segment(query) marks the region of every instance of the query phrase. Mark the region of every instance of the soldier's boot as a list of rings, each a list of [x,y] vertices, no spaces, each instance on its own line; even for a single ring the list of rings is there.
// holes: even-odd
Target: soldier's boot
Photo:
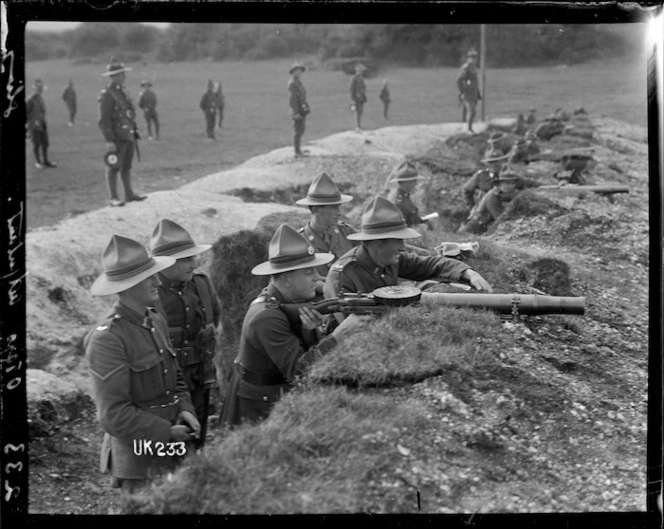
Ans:
[[[136,194],[133,190],[131,184],[131,175],[130,171],[122,171],[120,173],[122,181],[125,194],[125,202],[138,201],[146,200],[146,196]]]
[[[107,186],[110,198],[110,205],[113,207],[117,207],[124,206],[125,202],[118,198],[117,189],[117,181],[118,171],[107,167],[106,174],[106,178]]]
[[[301,148],[301,136],[297,134],[295,135],[294,136],[294,148],[295,154],[296,156],[300,156],[302,155]]]
[[[462,103],[462,123],[466,123],[467,119],[467,109],[465,105],[465,104]]]

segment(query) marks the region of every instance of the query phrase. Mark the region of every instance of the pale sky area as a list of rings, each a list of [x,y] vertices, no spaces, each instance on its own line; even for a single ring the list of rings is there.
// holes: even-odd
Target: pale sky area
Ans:
[[[26,30],[35,31],[58,32],[76,28],[81,22],[56,22],[48,21],[50,22],[40,21],[41,22],[32,21],[27,23]],[[156,23],[144,22],[147,24],[163,28],[168,27],[171,23]]]

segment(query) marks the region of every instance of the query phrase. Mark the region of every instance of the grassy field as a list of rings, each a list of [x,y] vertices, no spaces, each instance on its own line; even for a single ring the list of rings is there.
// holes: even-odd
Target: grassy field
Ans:
[[[161,123],[161,141],[147,141],[147,131],[142,115],[138,116],[139,130],[143,137],[140,145],[142,161],[134,161],[134,189],[142,193],[175,188],[201,177],[236,165],[251,157],[293,143],[286,89],[290,59],[260,62],[185,63],[167,64],[128,64],[134,68],[127,76],[127,91],[137,100],[141,78],[153,80]],[[105,64],[74,65],[67,61],[45,61],[26,64],[26,80],[28,87],[36,77],[41,77],[47,87],[44,94],[51,142],[51,159],[59,164],[55,170],[35,169],[30,140],[26,140],[28,210],[27,215],[28,229],[50,225],[67,217],[107,205],[103,160],[104,140],[98,128],[97,98],[107,79],[99,76],[105,69]],[[567,67],[507,69],[486,71],[486,117],[513,116],[535,106],[541,118],[559,107],[569,110],[582,106],[593,115],[604,114],[634,124],[646,126],[646,81],[645,58],[641,57]],[[455,84],[456,68],[387,68],[367,81],[368,97],[363,124],[367,130],[387,126],[459,121],[460,117]],[[305,142],[354,127],[354,116],[349,110],[348,76],[312,66],[303,77],[312,111],[304,138]],[[207,140],[199,102],[209,78],[223,83],[226,101],[223,129],[218,131],[216,141]],[[78,111],[75,128],[67,128],[67,114],[61,93],[70,76],[74,80],[78,96]],[[384,78],[390,79],[392,99],[389,121],[384,120],[378,94]]]

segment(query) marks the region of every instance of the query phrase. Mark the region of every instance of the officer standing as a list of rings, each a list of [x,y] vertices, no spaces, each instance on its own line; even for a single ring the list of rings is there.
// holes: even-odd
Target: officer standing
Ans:
[[[354,314],[329,335],[322,338],[319,331],[324,319],[319,312],[308,307],[300,308],[300,322],[293,325],[282,309],[281,304],[312,301],[316,294],[316,280],[318,275],[314,269],[330,262],[335,257],[328,253],[316,253],[305,237],[284,223],[275,232],[269,246],[269,260],[254,267],[251,274],[270,277],[270,283],[250,305],[243,322],[238,356],[235,360],[231,379],[226,394],[222,416],[222,422],[231,426],[239,425],[242,421],[259,422],[266,418],[277,401],[293,388],[295,378],[305,367],[319,356],[331,350],[344,335],[362,322]]]
[[[157,103],[157,98],[155,93],[152,89],[152,82],[145,80],[141,82],[142,91],[139,96],[138,105],[143,111],[145,120],[147,125],[148,137],[151,141],[153,139],[152,130],[152,125],[154,125],[155,136],[156,140],[160,140],[159,133],[159,121],[156,109]]]
[[[127,493],[133,493],[148,486],[151,480],[158,475],[172,470],[187,452],[189,442],[200,437],[200,425],[194,414],[194,408],[168,337],[167,322],[153,307],[158,300],[156,273],[173,264],[175,260],[169,257],[151,257],[142,245],[129,238],[113,235],[102,256],[103,273],[92,284],[90,291],[95,296],[118,295],[118,302],[111,314],[85,336],[84,344],[92,381],[93,395],[104,436],[101,451],[101,471],[111,475],[111,485]]]
[[[76,93],[73,81],[70,77],[68,85],[65,88],[62,94],[62,98],[67,106],[69,119],[68,124],[69,127],[73,127],[74,125],[77,108]]]
[[[45,116],[46,112],[45,104],[42,96],[43,88],[43,83],[41,79],[35,79],[33,86],[33,93],[26,99],[26,106],[27,130],[31,137],[33,145],[33,150],[35,158],[35,167],[40,168],[44,167],[53,168],[58,165],[48,160],[48,153],[49,141],[46,120]]]
[[[363,74],[366,68],[363,64],[359,63],[355,67],[355,73],[351,79],[350,88],[350,95],[353,102],[353,106],[355,110],[356,120],[356,130],[361,131],[361,121],[364,103],[367,101],[366,90],[366,86]]]
[[[307,156],[308,152],[301,150],[301,139],[305,131],[306,117],[311,111],[306,98],[306,91],[301,79],[301,75],[305,70],[305,66],[300,63],[294,63],[289,70],[291,77],[288,84],[289,98],[289,103],[294,129],[294,145],[295,157],[300,157]]]
[[[158,277],[161,283],[159,287],[159,302],[155,307],[168,321],[168,332],[192,400],[201,429],[201,436],[195,444],[199,448],[205,444],[209,411],[210,393],[216,382],[216,372],[213,360],[216,352],[216,340],[221,314],[221,304],[208,276],[201,271],[196,269],[198,265],[197,256],[211,248],[210,244],[200,245],[196,244],[187,231],[180,225],[169,219],[161,219],[153,231],[150,242],[150,251],[153,256],[167,256],[176,259],[175,264],[159,272]]]
[[[131,183],[131,174],[132,162],[137,145],[138,136],[134,105],[128,94],[124,90],[125,72],[132,70],[113,58],[102,76],[109,77],[111,82],[108,87],[102,90],[98,99],[99,107],[99,126],[105,138],[107,155],[113,152],[118,158],[117,164],[108,164],[106,171],[106,179],[112,207],[123,206],[127,202],[144,200],[148,197],[134,193]],[[123,184],[125,200],[120,200],[117,193],[117,181],[118,171]]]
[[[199,105],[204,114],[206,125],[206,134],[209,139],[215,139],[215,135],[214,130],[216,122],[216,97],[214,91],[214,86],[212,80],[208,80],[207,88],[202,97]]]
[[[462,66],[457,77],[456,81],[460,94],[460,99],[463,106],[462,121],[466,122],[467,117],[468,132],[474,133],[473,128],[473,123],[475,118],[477,102],[481,99],[477,70],[478,51],[472,49],[467,52],[467,60]]]

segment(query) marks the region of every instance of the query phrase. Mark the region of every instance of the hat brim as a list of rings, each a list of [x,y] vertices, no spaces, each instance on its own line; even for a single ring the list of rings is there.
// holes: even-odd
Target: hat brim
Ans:
[[[396,239],[412,239],[422,237],[420,233],[410,228],[406,228],[380,233],[375,233],[371,234],[363,232],[358,232],[346,235],[346,238],[350,240],[366,241],[369,240]]]
[[[352,201],[353,197],[349,195],[340,194],[340,199],[329,201],[324,201],[313,199],[307,197],[300,199],[295,202],[296,205],[305,206],[319,206],[334,205],[338,205]]]
[[[106,77],[110,76],[115,75],[123,72],[130,71],[133,69],[130,67],[123,67],[123,68],[109,72],[105,72],[101,74],[102,77]]]
[[[506,160],[509,156],[509,154],[505,154],[498,157],[483,158],[481,161],[482,162],[493,162]]]
[[[314,260],[309,261],[288,267],[282,267],[276,268],[268,261],[259,264],[254,267],[251,272],[254,275],[264,276],[265,275],[271,275],[307,268],[315,267],[328,264],[335,258],[335,255],[330,253],[314,253]]]
[[[166,256],[172,257],[176,259],[181,259],[194,256],[203,253],[213,247],[209,244],[205,244],[203,245],[195,245],[194,247],[188,248],[172,254],[166,254]]]
[[[303,72],[307,70],[306,69],[304,66],[298,65],[299,66],[294,66],[289,69],[289,73],[292,74],[295,70],[299,69],[303,71]]]
[[[109,280],[107,273],[102,273],[93,283],[90,289],[91,294],[97,296],[102,296],[120,293],[136,285],[145,279],[173,265],[176,261],[173,257],[165,256],[156,256],[152,257],[155,262],[152,266],[136,275],[122,280]]]
[[[391,179],[392,182],[404,182],[418,180],[425,180],[425,178],[419,175],[415,176],[409,177],[396,177]]]

